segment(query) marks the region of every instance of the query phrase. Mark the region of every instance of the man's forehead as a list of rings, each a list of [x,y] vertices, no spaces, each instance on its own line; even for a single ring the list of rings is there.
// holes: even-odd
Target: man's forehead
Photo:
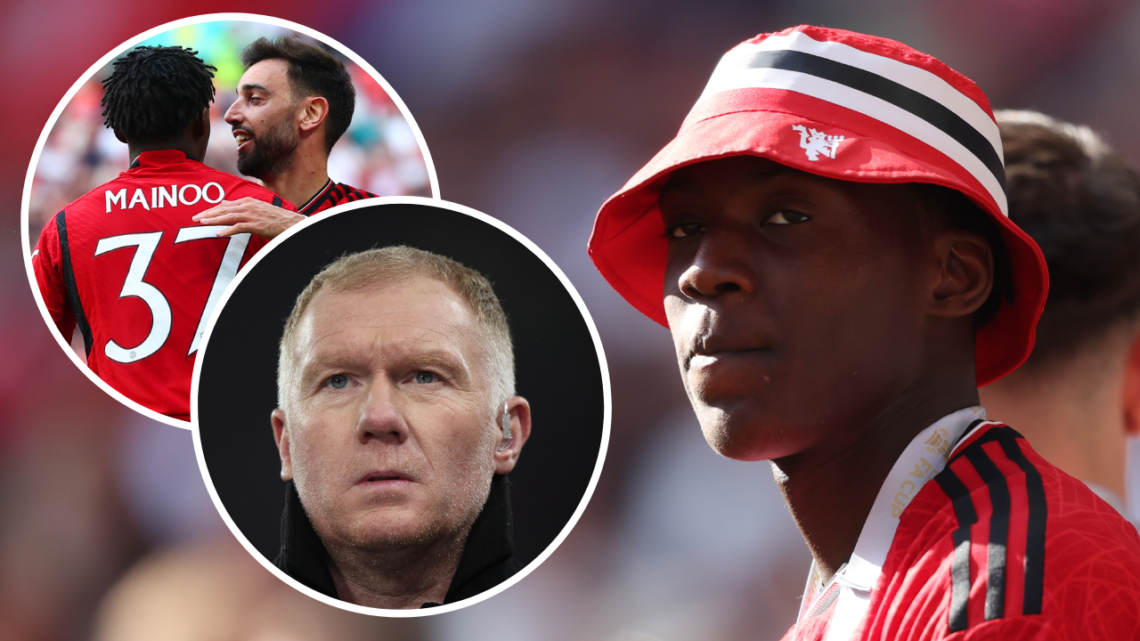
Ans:
[[[476,319],[468,304],[446,284],[428,277],[413,277],[346,290],[321,289],[312,298],[299,323],[300,342],[313,344],[338,338],[347,338],[352,332],[363,331],[381,340],[400,340],[442,344],[468,342],[478,334]]]
[[[763,157],[747,155],[737,155],[695,163],[676,170],[668,178],[658,195],[662,202],[668,202],[672,199],[704,198],[711,194],[723,195],[738,188],[747,189],[767,186],[793,187],[812,194],[842,193],[853,202],[864,204],[866,209],[885,209],[914,208],[918,203],[913,183],[874,183],[833,178],[800,170]]]
[[[288,78],[289,63],[283,59],[273,58],[260,61],[250,66],[243,74],[239,82],[238,91],[254,88],[259,88],[270,91],[286,91],[290,89],[290,84]]]

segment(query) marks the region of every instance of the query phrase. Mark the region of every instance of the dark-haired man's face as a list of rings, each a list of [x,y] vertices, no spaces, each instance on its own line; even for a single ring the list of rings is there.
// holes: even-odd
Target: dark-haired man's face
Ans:
[[[755,157],[736,157],[695,164],[675,171],[659,197],[668,245],[664,301],[684,384],[708,441],[721,455],[744,460],[769,459],[795,454],[823,442],[837,443],[857,435],[837,433],[836,425],[867,424],[912,382],[923,352],[923,292],[937,259],[913,195],[899,186],[863,184],[826,179]]]
[[[280,59],[270,59],[253,64],[243,75],[238,84],[238,99],[226,112],[225,119],[232,127],[238,146],[237,168],[244,175],[267,179],[283,172],[290,167],[299,139],[296,123],[296,102],[293,97],[287,75],[289,63]]]

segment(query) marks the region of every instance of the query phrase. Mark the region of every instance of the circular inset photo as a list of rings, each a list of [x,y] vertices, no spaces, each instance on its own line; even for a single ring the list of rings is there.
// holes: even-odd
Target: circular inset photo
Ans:
[[[176,21],[130,39],[97,62],[70,89],[53,113],[38,142],[26,178],[22,206],[22,229],[26,268],[40,311],[63,349],[92,380],[123,403],[152,418],[187,429],[190,425],[190,380],[204,330],[218,300],[239,269],[272,238],[311,215],[343,203],[385,195],[439,196],[435,173],[424,140],[406,107],[373,67],[335,41],[306,27],[274,18],[244,14],[215,14]]]
[[[585,305],[558,267],[531,242],[498,220],[457,205],[420,198],[389,198],[345,205],[288,230],[240,274],[214,318],[195,372],[193,414],[199,463],[217,507],[237,537],[264,566],[308,595],[353,611],[390,616],[413,616],[453,610],[489,597],[513,584],[553,552],[583,512],[600,473],[608,440],[611,411],[608,372],[600,340]]]

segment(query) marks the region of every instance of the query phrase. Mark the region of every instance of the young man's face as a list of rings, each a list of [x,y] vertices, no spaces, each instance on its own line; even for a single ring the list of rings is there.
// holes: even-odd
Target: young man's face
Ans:
[[[267,180],[289,168],[294,152],[300,140],[296,124],[297,101],[293,97],[288,78],[289,63],[281,59],[268,59],[254,64],[244,73],[238,84],[238,97],[225,114],[225,121],[232,126],[238,153],[237,167],[242,174]]]
[[[674,172],[659,198],[668,244],[664,301],[683,379],[707,440],[722,455],[743,460],[772,459],[799,453],[817,444],[856,437],[837,430],[837,426],[868,422],[903,392],[918,368],[923,349],[923,297],[937,264],[926,220],[910,190],[899,186],[845,182],[814,176],[756,157],[734,157],[691,165]]]
[[[274,412],[274,426],[283,465],[283,478],[291,477],[313,526],[326,545],[384,550],[424,546],[468,529],[486,500],[495,468],[494,455],[501,436],[490,396],[485,339],[468,304],[441,281],[419,276],[410,280],[341,293],[317,292],[298,324],[292,388],[285,407]]]

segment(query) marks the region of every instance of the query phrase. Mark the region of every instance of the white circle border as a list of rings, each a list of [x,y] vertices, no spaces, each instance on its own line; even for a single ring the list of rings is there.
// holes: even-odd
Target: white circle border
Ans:
[[[346,611],[375,616],[409,618],[448,613],[479,603],[506,590],[527,576],[548,559],[567,537],[582,516],[596,488],[608,449],[612,415],[612,398],[608,364],[597,328],[583,300],[567,276],[548,255],[529,239],[506,223],[468,207],[447,201],[413,196],[390,196],[351,202],[316,214],[286,230],[250,259],[227,288],[216,306],[205,330],[193,372],[191,395],[192,434],[196,458],[207,490],[217,510],[229,529],[248,552],[264,567],[278,578],[305,595]],[[240,284],[260,260],[287,239],[326,218],[359,208],[387,205],[423,205],[466,215],[497,228],[522,244],[544,263],[559,280],[579,309],[595,347],[601,376],[603,396],[603,430],[598,456],[588,485],[575,511],[554,540],[533,560],[522,569],[498,585],[479,594],[457,602],[424,609],[384,609],[367,607],[332,598],[302,584],[280,569],[254,546],[232,520],[213,485],[204,457],[198,420],[198,393],[202,365],[212,332],[222,309]]]
[[[191,429],[191,422],[183,421],[161,414],[124,395],[93,373],[58,330],[47,309],[38,286],[32,264],[29,227],[31,188],[42,151],[61,114],[81,88],[92,76],[126,50],[150,38],[170,30],[207,22],[236,21],[253,22],[285,28],[303,34],[332,47],[355,63],[381,85],[403,116],[412,130],[424,159],[434,201],[440,199],[437,173],[423,134],[404,102],[385,79],[363,58],[338,41],[313,29],[288,20],[265,15],[246,13],[214,13],[178,19],[153,28],[133,37],[114,48],[87,69],[64,95],[51,114],[38,139],[27,172],[21,202],[21,245],[26,272],[35,302],[51,334],[64,352],[85,376],[106,393],[127,407],[153,420],[181,429]]]

